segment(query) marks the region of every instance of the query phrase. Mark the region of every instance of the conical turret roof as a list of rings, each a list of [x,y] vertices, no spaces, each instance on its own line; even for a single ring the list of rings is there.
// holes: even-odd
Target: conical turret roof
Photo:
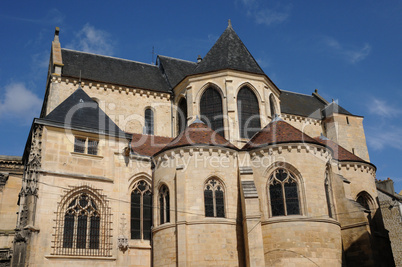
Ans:
[[[238,150],[237,148],[227,140],[219,134],[207,126],[205,123],[197,121],[188,126],[185,130],[169,143],[160,151],[156,154],[166,150],[178,147],[187,146],[217,146],[229,148]]]
[[[204,58],[195,69],[194,74],[204,73],[209,72],[226,69],[231,69],[260,74],[265,74],[258,64],[229,23],[227,28],[220,37]]]
[[[311,137],[297,129],[281,119],[279,119],[271,122],[265,127],[253,136],[251,140],[241,149],[247,150],[269,145],[273,144],[284,143],[312,143],[321,145],[320,143]]]

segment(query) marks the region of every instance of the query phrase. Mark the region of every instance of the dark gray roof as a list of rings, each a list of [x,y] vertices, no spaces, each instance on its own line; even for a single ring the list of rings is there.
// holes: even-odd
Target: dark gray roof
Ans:
[[[325,106],[325,104],[317,98],[313,96],[296,93],[281,90],[280,98],[281,112],[283,113],[297,115],[306,117],[310,117],[316,119],[321,119],[321,111]]]
[[[230,69],[243,71],[247,72],[260,74],[264,74],[263,70],[260,67],[256,61],[233,29],[230,24],[220,37],[201,62],[199,63],[194,72],[194,74],[204,73],[209,72],[226,69]]]
[[[323,110],[323,116],[327,117],[328,116],[332,115],[334,113],[342,114],[347,115],[353,115],[345,109],[337,104],[338,103],[332,102],[326,106]]]
[[[62,49],[62,58],[64,66],[62,72],[62,76],[66,76],[80,78],[80,70],[82,79],[84,79],[101,82],[105,82],[124,86],[141,88],[159,91],[169,91],[169,87],[161,72],[157,66],[133,61],[116,58],[88,53],[75,51],[66,49]]]
[[[318,119],[322,119],[323,116],[328,116],[334,113],[349,115],[354,115],[349,112],[337,104],[333,102],[327,105],[323,101],[323,100],[313,94],[312,96],[308,95],[297,93],[281,90],[280,99],[281,103],[281,112],[283,113],[296,115]]]
[[[86,129],[90,129],[98,133],[124,137],[125,134],[99,107],[97,103],[93,100],[80,88],[79,88],[44,118],[42,120],[55,123],[63,127],[69,128]]]
[[[197,63],[178,59],[173,58],[159,55],[158,58],[159,68],[164,75],[167,80],[169,84],[172,88],[176,86],[183,78],[192,73],[195,68],[197,65]]]

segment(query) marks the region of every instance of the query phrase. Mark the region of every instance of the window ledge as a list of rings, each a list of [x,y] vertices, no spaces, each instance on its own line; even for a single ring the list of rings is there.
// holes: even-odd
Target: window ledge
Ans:
[[[262,225],[272,224],[277,223],[296,222],[319,222],[330,223],[335,224],[340,226],[340,223],[336,220],[332,218],[323,218],[309,217],[301,215],[290,215],[288,216],[282,216],[272,217],[264,221],[262,221]]]
[[[83,157],[87,157],[97,159],[103,159],[103,156],[97,155],[88,154],[84,153],[74,152],[70,152],[71,155],[76,156]]]
[[[99,260],[104,260],[115,261],[116,259],[116,257],[94,256],[83,256],[61,255],[45,255],[45,258],[50,259],[71,259],[84,260],[88,259]]]

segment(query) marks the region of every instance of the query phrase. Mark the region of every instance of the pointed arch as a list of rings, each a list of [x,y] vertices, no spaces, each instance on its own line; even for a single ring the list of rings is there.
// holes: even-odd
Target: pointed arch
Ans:
[[[204,185],[204,197],[205,217],[225,217],[225,190],[224,186],[222,182],[219,178],[215,177],[211,177],[207,179]]]
[[[302,177],[296,168],[289,164],[284,162],[275,162],[266,171],[268,177],[267,182],[268,210],[269,217],[296,215],[303,215],[305,210],[304,205],[304,194]]]
[[[240,136],[241,138],[245,138],[249,139],[257,132],[261,129],[260,115],[259,102],[257,97],[253,91],[247,86],[243,86],[239,91],[237,95],[237,106]]]
[[[144,179],[137,179],[133,185],[131,191],[131,202],[130,219],[131,239],[147,240],[151,240],[152,214],[152,192],[150,183]]]
[[[169,189],[166,184],[162,184],[159,189],[159,193],[158,197],[159,201],[159,213],[160,211],[159,217],[159,221],[160,225],[170,222],[170,196]]]
[[[223,106],[223,102],[221,94],[215,87],[210,86],[205,90],[201,96],[200,101],[200,116],[203,121],[212,129],[224,137],[224,125]]]
[[[187,108],[187,101],[185,97],[181,97],[177,105],[177,134],[180,134],[186,128],[187,124],[187,119],[188,115]]]
[[[270,114],[271,118],[274,118],[275,114],[278,114],[279,112],[276,105],[276,102],[274,98],[273,94],[270,94],[269,99],[270,110]]]
[[[100,194],[100,190],[92,188],[88,185],[76,187],[69,191],[62,199],[58,207],[56,223],[56,229],[53,253],[57,255],[72,255],[103,256],[110,256],[110,252],[111,244],[110,239],[111,235],[110,222],[110,209],[105,196]]]

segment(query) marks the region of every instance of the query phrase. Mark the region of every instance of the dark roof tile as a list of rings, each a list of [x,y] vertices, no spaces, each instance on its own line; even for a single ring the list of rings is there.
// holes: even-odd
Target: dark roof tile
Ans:
[[[194,74],[197,74],[209,72],[226,69],[230,69],[260,74],[265,74],[239,37],[230,25],[229,25],[217,41],[204,58],[195,69]]]
[[[166,81],[157,66],[128,60],[111,57],[76,51],[66,49],[62,49],[63,67],[62,76],[65,76],[85,79],[93,81],[110,83],[125,86],[160,91],[169,91],[170,89]]]
[[[193,71],[197,65],[197,63],[178,59],[173,58],[159,55],[158,57],[159,63],[159,67],[162,72],[165,76],[170,86],[173,88],[182,80],[188,75],[190,75]]]

